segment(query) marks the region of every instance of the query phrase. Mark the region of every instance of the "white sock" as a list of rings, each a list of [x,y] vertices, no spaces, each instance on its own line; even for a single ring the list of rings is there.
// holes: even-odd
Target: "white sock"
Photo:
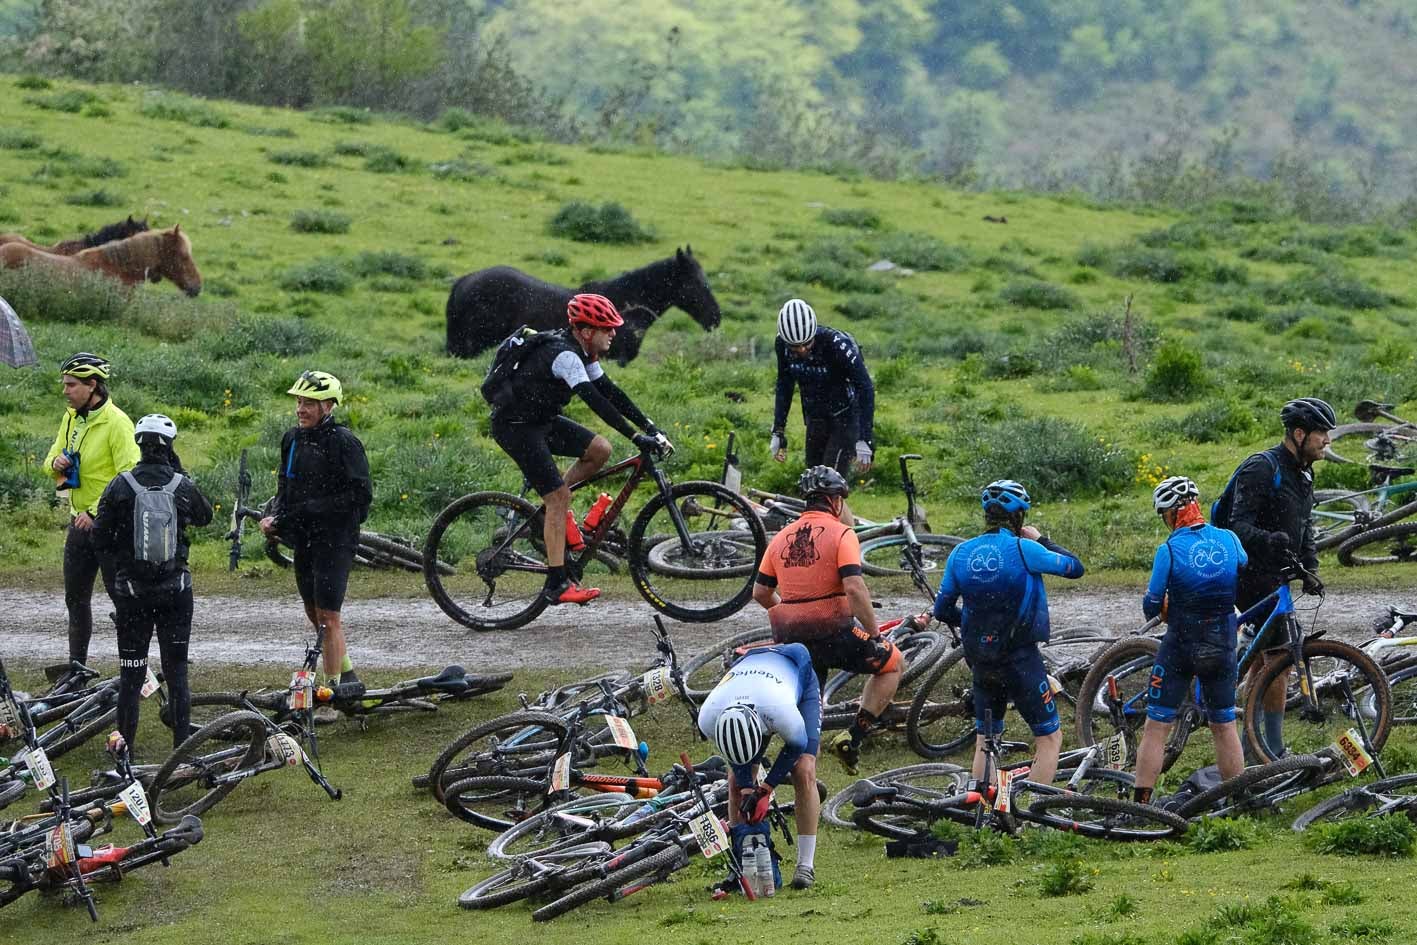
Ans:
[[[808,836],[799,834],[796,840],[796,855],[797,865],[813,868],[817,838],[815,835]]]

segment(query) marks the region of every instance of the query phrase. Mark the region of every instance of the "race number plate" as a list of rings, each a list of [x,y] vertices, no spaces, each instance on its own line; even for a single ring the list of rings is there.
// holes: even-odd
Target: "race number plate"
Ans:
[[[1047,674],[1047,679],[1051,692],[1056,696],[1064,691],[1064,687],[1058,678],[1051,674]]]
[[[299,670],[293,674],[290,686],[290,709],[294,711],[301,711],[313,707],[313,691],[316,673],[306,670]]]
[[[742,494],[742,473],[739,467],[735,464],[729,463],[725,471],[723,483],[726,488],[736,494]]]
[[[1007,815],[1011,809],[1011,797],[1012,783],[1015,772],[1010,769],[1000,769],[996,770],[996,786],[997,790],[995,802],[995,809]]]
[[[69,824],[65,822],[54,827],[46,834],[45,843],[45,851],[48,868],[61,868],[73,863],[76,857],[75,845]]]
[[[1371,756],[1363,746],[1360,734],[1355,730],[1351,728],[1338,738],[1334,746],[1349,775],[1356,777],[1370,766],[1373,760]]]
[[[1100,756],[1105,767],[1114,770],[1125,770],[1127,764],[1128,750],[1125,733],[1119,732],[1099,741]]]
[[[0,739],[17,737],[21,731],[20,714],[18,706],[11,697],[0,698]]]
[[[689,824],[704,856],[711,859],[723,853],[729,846],[729,839],[719,818],[710,811],[692,819]]]
[[[303,757],[303,753],[297,741],[292,737],[284,733],[276,733],[267,738],[267,751],[269,756],[287,767],[298,765]]]
[[[150,667],[146,671],[146,678],[140,690],[140,696],[145,699],[149,697],[158,690],[160,684],[158,680]]]
[[[646,701],[650,706],[666,700],[670,695],[670,682],[668,669],[662,666],[653,668],[646,672],[642,680]]]
[[[558,756],[553,765],[551,780],[549,786],[548,793],[559,793],[567,790],[570,785],[571,754],[568,752]]]
[[[47,755],[42,748],[37,747],[22,754],[23,762],[30,771],[34,780],[34,786],[40,790],[46,790],[55,784],[57,780]]]
[[[611,731],[613,743],[622,748],[633,750],[638,748],[639,743],[627,719],[615,716],[605,716],[607,727]]]
[[[120,799],[125,802],[128,811],[140,825],[146,826],[152,820],[148,800],[141,784],[135,781],[119,793]]]

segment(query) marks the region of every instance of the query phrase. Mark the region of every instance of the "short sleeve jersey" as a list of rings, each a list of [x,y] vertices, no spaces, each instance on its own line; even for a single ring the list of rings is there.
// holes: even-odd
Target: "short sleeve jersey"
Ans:
[[[854,531],[828,512],[809,511],[773,537],[759,566],[757,582],[776,589],[782,601],[768,611],[775,639],[781,642],[806,639],[819,639],[851,628],[855,622],[841,579],[862,574],[860,546]]]

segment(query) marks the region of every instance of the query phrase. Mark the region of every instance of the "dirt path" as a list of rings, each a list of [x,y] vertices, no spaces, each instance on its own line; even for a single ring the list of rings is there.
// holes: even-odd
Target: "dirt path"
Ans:
[[[355,662],[362,667],[437,666],[457,662],[473,669],[622,667],[647,660],[654,652],[646,627],[652,624],[653,610],[640,601],[603,600],[585,608],[560,607],[548,611],[526,629],[479,634],[451,622],[429,599],[348,600],[344,612]],[[205,663],[299,663],[306,644],[304,617],[297,596],[271,598],[201,597],[196,603],[192,640],[192,660]],[[65,613],[60,595],[0,589],[0,653],[4,658],[45,662],[62,659],[65,651]],[[1092,589],[1050,594],[1054,630],[1087,627],[1119,635],[1140,623],[1139,595],[1132,591]],[[1389,602],[1400,601],[1390,593],[1345,591],[1332,593],[1319,613],[1318,625],[1343,638],[1364,637],[1374,617],[1383,614]],[[697,642],[709,642],[765,623],[765,614],[751,603],[740,614],[716,624],[671,624],[671,632],[683,653],[694,653]],[[94,600],[96,630],[91,652],[97,660],[116,660],[115,639],[106,618],[108,602],[99,593]],[[878,594],[882,615],[896,615],[919,609],[919,597]]]

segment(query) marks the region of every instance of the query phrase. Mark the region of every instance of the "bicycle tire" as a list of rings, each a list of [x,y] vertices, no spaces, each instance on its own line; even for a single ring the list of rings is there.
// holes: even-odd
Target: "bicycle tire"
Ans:
[[[17,800],[26,793],[28,783],[18,778],[0,784],[0,810]]]
[[[359,537],[359,544],[385,557],[399,562],[401,566],[414,570],[422,571],[425,559],[421,549],[373,532],[361,531]]]
[[[1324,455],[1327,460],[1343,463],[1355,463],[1356,461],[1348,459],[1337,453],[1332,449],[1332,444],[1342,439],[1353,436],[1362,436],[1365,440],[1377,434],[1396,429],[1395,425],[1371,422],[1357,422],[1353,423],[1342,424],[1330,431],[1330,446],[1325,448]]]
[[[596,831],[615,820],[615,816],[631,806],[637,809],[647,803],[626,794],[603,793],[571,798],[548,807],[503,830],[488,844],[487,854],[490,859],[516,861],[564,848],[609,839],[595,835]],[[568,820],[566,815],[595,819],[595,827],[589,830]]]
[[[1314,489],[1313,509],[1310,514],[1316,548],[1321,551],[1336,547],[1368,526],[1341,518],[1329,518],[1322,513],[1327,511],[1337,516],[1345,516],[1352,513],[1367,513],[1370,507],[1366,495],[1342,489]]]
[[[1352,710],[1364,712],[1368,738],[1374,752],[1380,751],[1389,734],[1392,723],[1392,695],[1387,679],[1374,660],[1356,647],[1340,641],[1318,638],[1303,642],[1302,654],[1305,660],[1326,659],[1338,664],[1347,663],[1353,670],[1330,672],[1315,680],[1317,684],[1314,695],[1325,721],[1332,710],[1327,708],[1327,699],[1340,691],[1333,681],[1339,673],[1353,672],[1360,678],[1362,685],[1350,685],[1357,703]],[[1284,649],[1271,661],[1267,661],[1249,687],[1244,710],[1244,733],[1255,757],[1270,761],[1277,760],[1262,736],[1263,717],[1262,706],[1263,693],[1281,678],[1286,678],[1293,664],[1289,649]],[[1321,727],[1319,720],[1310,721],[1301,717],[1302,698],[1287,704],[1283,722],[1286,743],[1297,742],[1291,747],[1298,753],[1314,752],[1328,745],[1336,736],[1333,730]]]
[[[695,579],[710,578],[724,578],[753,573],[758,562],[747,563],[744,559],[740,564],[727,568],[706,567],[695,563],[696,559],[692,555],[686,559],[681,545],[676,541],[664,540],[652,544],[646,554],[650,569],[662,575]],[[694,542],[719,543],[723,549],[718,555],[738,557],[731,549],[735,547],[745,549],[752,547],[754,540],[751,530],[742,529],[696,532],[691,535]]]
[[[675,844],[644,859],[614,871],[600,879],[582,884],[560,898],[534,911],[531,918],[536,921],[547,921],[599,898],[610,896],[618,889],[632,881],[666,871],[672,873],[690,864],[689,852]]]
[[[1145,696],[1160,643],[1153,637],[1135,636],[1118,640],[1095,659],[1078,691],[1075,707],[1075,733],[1081,746],[1095,745],[1102,737],[1113,734],[1110,715],[1106,713],[1102,695],[1109,676],[1117,676],[1121,698],[1134,706],[1135,714],[1127,719],[1124,732],[1130,754],[1134,753],[1139,745],[1147,714],[1140,709],[1145,706]],[[1173,728],[1163,751],[1162,772],[1169,771],[1184,750],[1189,731],[1183,732],[1179,725]],[[1178,714],[1198,710],[1189,691]]]
[[[895,642],[904,659],[897,691],[903,694],[935,664],[950,648],[948,640],[942,635],[933,631],[921,631],[907,634]],[[822,691],[822,705],[824,713],[859,708],[860,694],[870,675],[839,670],[827,679]]]
[[[468,909],[494,908],[541,895],[555,885],[561,873],[589,861],[600,860],[611,854],[610,844],[598,843],[563,851],[557,858],[557,863],[565,863],[563,869],[535,876],[527,873],[533,864],[528,858],[486,878],[463,892],[459,897],[459,906]]]
[[[443,802],[446,809],[460,820],[490,830],[503,831],[517,823],[516,813],[525,813],[528,802],[534,802],[547,796],[547,783],[543,780],[501,776],[474,776],[453,781],[443,789]],[[509,807],[513,816],[496,816],[474,805],[490,804],[497,808]]]
[[[918,755],[928,758],[945,757],[974,742],[975,734],[972,692],[972,672],[964,658],[963,647],[956,647],[939,658],[918,687],[907,712],[906,731],[908,744]]]
[[[1408,562],[1417,561],[1417,521],[1403,521],[1397,523],[1370,528],[1351,537],[1338,546],[1338,561],[1345,566],[1360,566],[1374,564]],[[1360,548],[1380,543],[1385,546],[1381,553],[1371,552],[1359,555]]]
[[[101,709],[97,715],[82,723],[73,731],[56,739],[51,743],[44,745],[44,749],[48,757],[53,760],[80,746],[95,736],[112,730],[117,716],[117,708],[115,704]]]
[[[477,631],[519,628],[531,622],[548,606],[542,594],[545,571],[518,571],[509,564],[546,568],[544,556],[538,549],[541,536],[528,527],[517,541],[494,562],[489,554],[500,541],[499,530],[506,531],[508,514],[516,528],[536,515],[537,509],[528,502],[512,494],[488,491],[465,495],[444,508],[433,522],[423,548],[423,572],[426,585],[438,607],[454,621]],[[519,575],[514,590],[506,593],[503,604],[494,615],[489,600],[496,589],[496,579],[508,574]],[[444,561],[455,569],[453,574],[444,575],[437,564]],[[483,557],[483,575],[479,574],[478,560]],[[472,603],[479,597],[484,601],[479,605]]]
[[[560,716],[544,712],[528,711],[502,716],[473,727],[456,738],[438,755],[430,766],[426,783],[440,803],[444,801],[444,789],[455,780],[482,775],[500,775],[517,777],[544,778],[558,748],[569,735],[569,726]],[[522,730],[534,727],[541,731],[519,741],[514,750],[504,749],[495,737],[499,731],[509,737],[521,734]],[[476,747],[484,739],[493,739],[488,746]]]
[[[1417,724],[1417,665],[1409,665],[1388,676],[1392,699],[1393,715],[1393,724],[1398,725]],[[1376,709],[1371,703],[1371,695],[1364,705],[1365,713],[1376,714]]]
[[[711,622],[726,618],[740,610],[751,597],[757,565],[766,549],[767,538],[761,521],[746,500],[717,483],[705,481],[690,481],[672,485],[668,498],[680,508],[686,526],[692,531],[700,516],[706,516],[709,524],[725,518],[745,523],[753,538],[751,554],[741,545],[736,545],[731,565],[719,561],[721,577],[699,580],[680,579],[656,573],[649,565],[648,554],[663,536],[674,532],[668,516],[665,495],[655,493],[634,520],[628,541],[628,560],[630,575],[639,593],[653,608],[670,617],[687,622]],[[717,560],[715,548],[705,548],[705,565]],[[752,565],[745,569],[738,566],[739,556],[751,557]]]
[[[774,640],[772,627],[764,626],[752,630],[740,632],[717,642],[694,656],[684,663],[683,670],[685,689],[689,697],[699,704],[706,698],[728,669],[736,660],[733,655],[736,649],[749,644]]]
[[[1062,792],[1034,798],[1025,811],[1017,813],[1018,817],[1056,829],[1094,838],[1121,841],[1155,841],[1179,837],[1187,831],[1188,822],[1175,813],[1137,802],[1104,796]],[[1077,815],[1080,811],[1105,815],[1099,820],[1082,820]],[[1152,824],[1150,828],[1140,826],[1143,822]],[[1051,813],[1060,809],[1067,813]]]
[[[1384,808],[1397,799],[1392,795],[1403,796],[1417,795],[1417,773],[1406,773],[1348,789],[1323,801],[1300,814],[1291,825],[1294,831],[1304,831],[1315,823],[1340,821],[1352,816],[1368,816],[1376,808]]]
[[[1307,779],[1317,781],[1320,775],[1334,761],[1314,755],[1290,755],[1278,760],[1246,768],[1238,775],[1194,796],[1181,805],[1177,813],[1189,820],[1204,816],[1227,816],[1255,809],[1265,809],[1273,806],[1272,796],[1297,786]]]
[[[885,577],[908,576],[912,572],[899,564],[901,551],[907,542],[906,535],[888,535],[868,540],[860,545],[863,572],[868,576]],[[958,536],[927,533],[917,533],[916,538],[921,547],[923,574],[935,577],[937,582],[952,549],[965,540]]]
[[[148,789],[150,807],[154,820],[161,824],[178,823],[184,815],[199,815],[206,812],[234,789],[239,782],[199,787],[194,795],[177,793],[199,783],[199,775],[207,770],[211,756],[220,758],[217,767],[228,770],[250,767],[263,760],[266,750],[267,722],[261,715],[244,709],[225,715],[198,729],[180,744],[157,770]],[[240,747],[242,739],[249,739],[243,752]]]
[[[968,771],[960,766],[946,763],[930,762],[893,769],[872,776],[868,779],[877,784],[892,784],[915,777],[932,775],[942,777],[956,776],[957,788],[968,778]],[[834,826],[844,829],[857,829],[854,821],[841,816],[841,810],[849,805],[854,806],[853,799],[858,779],[845,789],[828,798],[821,808],[821,817]]]

